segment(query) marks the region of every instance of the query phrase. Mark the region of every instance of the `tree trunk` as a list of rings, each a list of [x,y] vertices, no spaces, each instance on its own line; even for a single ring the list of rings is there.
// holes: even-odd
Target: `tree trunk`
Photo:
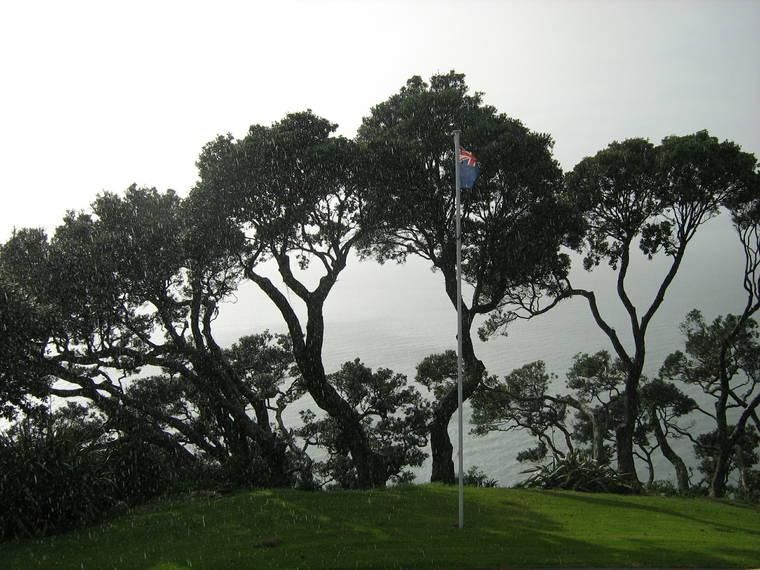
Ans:
[[[709,496],[715,498],[719,498],[725,496],[731,457],[731,447],[727,446],[721,446],[721,450],[716,458],[715,468],[711,482]]]
[[[261,442],[261,452],[262,458],[266,466],[268,480],[265,486],[272,487],[286,487],[290,485],[290,481],[287,468],[287,444],[272,433]]]
[[[453,459],[453,447],[448,432],[448,426],[451,414],[443,412],[436,406],[430,425],[430,440],[432,455],[432,467],[431,482],[438,482],[452,485],[456,483],[456,477]]]
[[[601,464],[607,463],[606,453],[604,447],[604,436],[600,428],[598,420],[595,414],[592,413],[592,432],[593,430],[592,455],[594,460]]]
[[[618,471],[626,480],[637,488],[641,486],[636,471],[634,457],[634,445],[633,441],[638,410],[638,401],[637,394],[641,367],[636,367],[636,370],[630,371],[626,380],[626,387],[623,399],[623,418],[616,428],[616,440]]]
[[[655,409],[653,408],[649,411],[652,418],[652,425],[655,435],[657,441],[663,454],[666,458],[673,466],[676,474],[677,484],[679,493],[683,494],[688,492],[690,485],[687,466],[682,459],[673,449],[670,445],[663,431],[657,418]]]
[[[604,446],[604,437],[607,430],[606,425],[607,423],[604,417],[605,411],[578,403],[575,408],[582,410],[582,412],[590,422],[592,426],[592,456],[594,460],[600,464],[605,464],[608,462]]]
[[[736,442],[733,446],[733,459],[739,475],[739,488],[744,492],[750,491],[747,481],[747,466],[744,461],[742,448],[740,443]]]
[[[307,390],[317,405],[336,421],[342,437],[347,445],[357,472],[357,484],[359,488],[369,488],[379,486],[384,486],[387,480],[382,458],[372,451],[366,434],[355,409],[349,405],[327,380],[323,368],[320,355],[305,354],[296,350],[296,359],[304,379]]]
[[[453,446],[448,434],[448,428],[451,418],[458,408],[458,389],[455,385],[435,404],[433,418],[430,424],[430,440],[433,465],[431,476],[431,482],[442,482],[448,484],[456,484],[456,477],[453,456]],[[462,334],[463,364],[463,404],[473,393],[478,387],[485,372],[485,366],[475,355],[470,332],[470,317],[468,311],[463,311]]]
[[[633,430],[631,425],[626,423],[621,423],[616,430],[616,441],[618,465],[618,472],[628,481],[636,486],[640,485],[636,472],[633,451]]]
[[[323,277],[317,290],[310,292],[291,275],[289,268],[289,260],[286,255],[278,260],[280,273],[288,287],[294,290],[307,306],[306,334],[304,334],[299,318],[293,309],[288,298],[267,278],[247,268],[246,276],[256,283],[279,309],[287,325],[293,345],[293,353],[299,370],[303,376],[305,388],[318,406],[337,422],[341,435],[347,446],[357,473],[357,486],[362,489],[385,485],[387,478],[383,459],[371,450],[368,439],[356,411],[327,380],[322,360],[323,322],[323,307],[326,296],[342,267],[334,267],[332,274]]]

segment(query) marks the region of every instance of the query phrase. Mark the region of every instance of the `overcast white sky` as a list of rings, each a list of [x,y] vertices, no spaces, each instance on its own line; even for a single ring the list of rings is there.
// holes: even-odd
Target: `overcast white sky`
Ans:
[[[486,101],[533,128],[554,135],[556,155],[565,169],[617,139],[640,135],[658,141],[667,134],[686,134],[706,127],[718,138],[735,140],[746,150],[760,154],[760,3],[748,1],[610,2],[389,1],[323,2],[137,1],[125,2],[33,1],[0,3],[0,240],[6,240],[15,225],[54,227],[68,208],[85,208],[101,190],[122,191],[131,183],[186,192],[196,179],[194,162],[203,144],[219,133],[244,134],[251,123],[270,124],[289,112],[309,108],[340,125],[340,133],[351,136],[371,107],[399,89],[410,76],[455,70],[466,73],[471,89],[485,92]]]

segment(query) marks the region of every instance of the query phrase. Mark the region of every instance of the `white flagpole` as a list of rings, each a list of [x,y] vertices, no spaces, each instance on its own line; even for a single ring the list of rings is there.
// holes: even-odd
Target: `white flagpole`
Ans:
[[[459,140],[460,130],[454,130],[455,159],[455,178],[456,196],[455,200],[456,216],[456,251],[457,273],[457,339],[458,343],[457,368],[458,412],[458,443],[459,447],[458,458],[459,480],[459,529],[464,527],[464,505],[463,496],[464,484],[463,461],[463,392],[462,335],[462,304],[461,281],[461,215],[460,192],[460,144]]]

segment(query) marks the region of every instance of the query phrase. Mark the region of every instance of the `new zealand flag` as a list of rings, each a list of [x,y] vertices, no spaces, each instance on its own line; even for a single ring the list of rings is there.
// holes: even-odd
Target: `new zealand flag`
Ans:
[[[459,154],[460,170],[459,168],[460,178],[460,188],[472,188],[480,173],[480,169],[477,165],[477,160],[472,153],[462,149],[460,149]]]

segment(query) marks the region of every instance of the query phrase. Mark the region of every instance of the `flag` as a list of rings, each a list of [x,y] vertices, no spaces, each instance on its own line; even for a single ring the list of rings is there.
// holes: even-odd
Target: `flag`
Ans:
[[[459,152],[460,172],[460,188],[472,188],[480,173],[480,169],[477,165],[477,160],[473,154],[461,148]]]

